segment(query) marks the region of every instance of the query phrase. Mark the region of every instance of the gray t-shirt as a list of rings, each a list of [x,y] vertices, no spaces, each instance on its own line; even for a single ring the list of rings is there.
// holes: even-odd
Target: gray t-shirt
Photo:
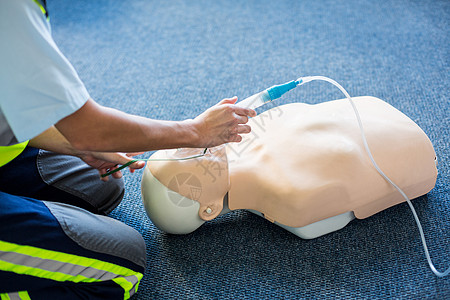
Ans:
[[[32,0],[0,0],[0,39],[1,43],[0,54],[0,146],[6,146],[27,140],[38,135],[65,117],[79,109],[89,98],[89,94],[71,64],[60,51],[52,38],[50,24],[38,5]]]

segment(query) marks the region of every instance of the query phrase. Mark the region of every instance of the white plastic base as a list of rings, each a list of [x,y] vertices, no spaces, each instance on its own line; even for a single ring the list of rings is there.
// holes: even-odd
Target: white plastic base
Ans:
[[[175,234],[187,234],[193,232],[205,222],[199,217],[198,212],[200,206],[198,202],[189,199],[169,189],[155,178],[146,166],[141,185],[141,189],[144,206],[148,216],[155,226],[168,233]],[[319,221],[303,227],[291,227],[275,222],[275,224],[304,239],[312,239],[339,230],[346,226],[349,222],[355,218],[353,212],[347,212],[342,214]],[[251,212],[264,218],[263,213],[253,210],[248,210]],[[227,205],[224,205],[224,209],[223,213],[229,212]]]
[[[311,239],[316,238],[335,231],[339,230],[343,228],[351,221],[356,218],[353,212],[347,212],[342,214],[325,219],[302,227],[292,227],[281,224],[277,222],[273,223],[296,235],[304,239]],[[263,213],[253,210],[247,210],[253,213],[262,217],[264,217]]]

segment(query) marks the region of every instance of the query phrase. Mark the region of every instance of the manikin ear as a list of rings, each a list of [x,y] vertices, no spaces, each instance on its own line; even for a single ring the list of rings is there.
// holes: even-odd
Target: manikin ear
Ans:
[[[221,206],[221,202],[214,202],[208,205],[203,205],[201,206],[199,211],[198,212],[200,218],[206,221],[207,221],[211,220],[215,218],[221,213],[223,206],[222,204]]]

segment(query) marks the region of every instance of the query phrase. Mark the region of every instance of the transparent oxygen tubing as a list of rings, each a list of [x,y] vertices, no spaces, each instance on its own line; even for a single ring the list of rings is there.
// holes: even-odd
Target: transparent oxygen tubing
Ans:
[[[374,159],[370,149],[368,145],[366,137],[364,131],[362,122],[358,111],[352,99],[345,89],[341,85],[335,81],[329,78],[322,76],[310,76],[306,77],[301,77],[296,80],[301,85],[308,82],[312,81],[317,80],[325,81],[330,83],[337,87],[346,97],[349,101],[353,109],[357,119],[359,126],[364,146],[369,157],[372,163],[375,168],[383,178],[387,181],[402,195],[408,204],[411,210],[418,227],[423,246],[428,263],[432,271],[436,276],[441,277],[447,276],[450,272],[450,266],[446,271],[442,272],[437,271],[431,260],[428,248],[426,242],[422,227],[416,212],[409,198],[379,167]]]
[[[175,158],[154,159],[148,158],[150,159],[134,159],[117,168],[110,170],[104,174],[101,175],[102,178],[110,175],[121,170],[138,161],[181,161],[199,158],[205,156],[208,149],[209,148],[205,148],[201,154],[190,156],[189,157]]]

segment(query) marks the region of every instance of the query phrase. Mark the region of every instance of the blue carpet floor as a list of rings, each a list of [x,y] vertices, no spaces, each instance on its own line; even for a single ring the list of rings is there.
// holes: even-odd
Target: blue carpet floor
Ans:
[[[49,6],[54,38],[78,71],[93,98],[102,104],[131,113],[154,118],[178,120],[193,117],[223,98],[236,95],[241,99],[274,84],[294,79],[302,75],[324,75],[339,81],[353,96],[370,95],[383,99],[409,116],[427,133],[434,145],[439,161],[439,173],[436,186],[429,194],[413,201],[423,225],[433,260],[440,271],[450,265],[449,127],[450,107],[450,1],[375,1],[363,0],[341,1],[150,1],[140,0],[118,1],[55,1],[49,0]],[[341,298],[372,299],[445,299],[450,297],[450,278],[439,279],[429,270],[414,220],[406,204],[401,204],[364,220],[355,220],[342,230],[313,240],[302,240],[265,220],[247,212],[238,211],[209,222],[193,233],[185,236],[172,236],[159,231],[145,215],[139,191],[142,172],[125,175],[127,191],[124,201],[111,215],[136,229],[145,237],[148,254],[147,270],[135,299],[228,299],[309,298],[332,299]],[[325,83],[311,83],[288,94],[283,101],[300,101],[311,103],[342,98],[337,89]]]

